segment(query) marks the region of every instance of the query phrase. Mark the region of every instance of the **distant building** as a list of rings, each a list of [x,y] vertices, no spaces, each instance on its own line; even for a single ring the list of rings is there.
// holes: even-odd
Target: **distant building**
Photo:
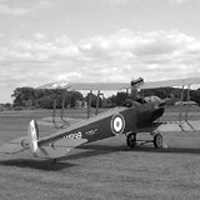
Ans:
[[[186,102],[188,101],[183,101],[182,103],[185,107],[188,103],[188,105],[193,106],[197,106],[197,103],[194,101],[190,101]],[[181,105],[181,101],[177,101],[176,103],[175,101],[175,106],[180,106]]]
[[[76,100],[76,108],[87,108],[87,101],[83,100]]]

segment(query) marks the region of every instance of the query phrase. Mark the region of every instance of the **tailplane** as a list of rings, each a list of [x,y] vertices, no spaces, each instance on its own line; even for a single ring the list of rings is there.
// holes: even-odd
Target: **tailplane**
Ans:
[[[28,126],[28,137],[21,137],[17,139],[7,142],[9,143],[3,144],[0,148],[0,154],[14,154],[22,152],[26,150],[30,149],[33,156],[38,158],[47,159],[54,159],[66,156],[67,153],[72,149],[87,142],[87,139],[82,138],[78,139],[67,137],[70,135],[71,131],[65,129],[62,131],[56,132],[54,136],[53,134],[51,140],[49,136],[40,138],[38,124],[35,120],[31,120]],[[62,135],[58,138],[59,134]],[[63,135],[66,134],[66,137]]]
[[[41,140],[39,134],[39,130],[37,122],[35,120],[31,120],[28,126],[29,147],[33,156],[36,157],[46,159],[53,159],[65,156],[69,150],[70,151],[73,148],[71,143],[66,144],[66,139],[60,140],[53,140],[49,142],[45,142],[45,144],[41,144]],[[44,136],[42,139],[44,143]],[[71,142],[70,140],[69,142]]]

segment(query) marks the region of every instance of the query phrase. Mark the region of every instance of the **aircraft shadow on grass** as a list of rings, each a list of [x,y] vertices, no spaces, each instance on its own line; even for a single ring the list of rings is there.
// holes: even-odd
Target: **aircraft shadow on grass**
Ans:
[[[183,148],[179,147],[175,148],[170,148],[156,149],[149,146],[138,146],[135,148],[131,150],[125,149],[127,148],[123,145],[119,146],[99,145],[93,144],[94,145],[89,144],[91,145],[87,145],[77,148],[78,151],[83,151],[81,152],[75,152],[57,160],[57,161],[58,162],[54,163],[50,160],[46,160],[28,159],[24,158],[24,159],[19,158],[15,159],[7,160],[0,161],[0,165],[5,166],[14,166],[22,168],[30,168],[38,170],[51,171],[60,171],[60,170],[69,168],[77,166],[79,164],[71,163],[71,161],[91,157],[95,157],[99,155],[103,155],[115,153],[120,152],[135,152],[140,153],[138,152],[153,153],[165,153],[170,154],[168,153],[179,154],[200,154],[200,149],[192,148]]]
[[[124,146],[115,146],[95,145],[86,145],[82,147],[77,148],[79,149],[76,149],[82,152],[74,152],[76,151],[75,149],[73,154],[68,154],[67,156],[57,159],[57,163],[53,163],[53,160],[42,160],[22,158],[17,158],[6,160],[4,160],[0,161],[0,165],[5,166],[14,166],[22,168],[30,168],[38,170],[51,171],[57,171],[68,168],[76,166],[78,164],[72,163],[71,162],[71,161],[89,157],[93,157],[106,154],[115,153],[118,151],[122,151],[124,150]]]
[[[49,160],[41,160],[23,159],[11,159],[13,160],[8,160],[0,161],[0,165],[5,166],[13,166],[21,168],[29,168],[38,170],[49,171],[60,171],[60,170],[72,167],[76,166],[74,165],[76,164],[59,162],[55,164],[54,164]]]
[[[151,146],[138,146],[133,149],[128,149],[123,145],[119,146],[99,145],[93,145],[89,144],[91,145],[87,145],[76,148],[83,151],[84,152],[73,153],[75,154],[69,155],[60,160],[68,160],[68,159],[72,160],[76,160],[85,158],[90,157],[95,157],[99,155],[114,154],[118,152],[138,152],[136,153],[142,152],[149,153],[170,154],[168,153],[177,154],[195,154],[200,155],[200,149],[194,148],[184,148],[180,147],[174,148],[168,148],[156,149]],[[126,156],[130,156],[130,153],[129,155]]]
[[[103,155],[108,153],[103,153],[104,151],[110,153],[114,153],[119,151],[124,152],[122,151],[141,152],[146,152],[153,153],[151,152],[160,153],[180,153],[196,154],[200,154],[200,148],[194,148],[186,147],[188,148],[182,147],[170,147],[166,148],[156,149],[152,146],[148,145],[141,146],[139,145],[132,149],[127,148],[123,145],[119,146],[97,145],[84,145],[86,146],[78,147],[78,149],[89,150],[95,150],[90,152],[91,156],[94,156],[100,154],[101,151]],[[94,151],[100,151],[98,152],[100,153],[95,153]]]
[[[89,157],[95,157],[99,155],[113,154],[118,152],[122,152],[126,149],[125,148],[122,144],[122,146],[114,146],[104,145],[88,144],[90,145],[86,145],[79,147],[75,148],[80,151],[82,152],[75,153],[70,155],[70,154],[64,158],[62,159],[69,159],[73,160],[86,158]]]
[[[177,148],[173,147],[172,148],[170,147],[168,148],[158,149],[147,147],[141,147],[143,148],[137,147],[139,148],[134,148],[136,149],[130,151],[133,151],[138,152],[153,153],[163,153],[163,154],[165,153],[170,154],[168,153],[177,154],[199,154],[200,156],[200,149],[193,148],[189,148],[175,147]]]

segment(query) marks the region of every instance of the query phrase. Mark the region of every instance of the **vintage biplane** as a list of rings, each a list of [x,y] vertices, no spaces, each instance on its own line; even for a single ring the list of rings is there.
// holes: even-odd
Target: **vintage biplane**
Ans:
[[[84,144],[123,134],[126,134],[126,143],[129,148],[134,148],[138,142],[137,139],[137,134],[144,132],[149,132],[152,136],[152,140],[143,141],[143,143],[152,142],[156,148],[163,148],[163,139],[162,132],[169,131],[191,131],[200,130],[198,121],[193,122],[188,120],[188,111],[186,110],[185,118],[183,115],[182,106],[180,104],[180,112],[179,119],[175,122],[163,122],[158,119],[163,116],[166,101],[154,96],[150,97],[144,97],[134,100],[127,100],[124,106],[113,108],[92,117],[89,117],[90,113],[90,102],[88,108],[88,118],[70,125],[65,123],[62,114],[61,117],[63,121],[63,126],[54,133],[47,136],[41,137],[37,121],[33,119],[28,126],[28,139],[23,137],[9,142],[1,147],[0,151],[9,154],[15,154],[29,149],[34,157],[57,160],[57,158],[64,157],[71,149]],[[181,102],[183,102],[183,95],[184,87],[188,85],[188,102],[189,100],[189,90],[191,85],[196,84],[200,84],[200,78],[192,78],[173,80],[154,82],[144,82],[142,78],[131,81],[131,83],[78,83],[60,82],[48,84],[37,88],[40,89],[63,89],[63,91],[79,90],[98,91],[97,103],[101,93],[99,91],[112,90],[124,90],[128,91],[133,90],[156,88],[179,86],[182,86]],[[56,123],[54,111],[52,122]],[[96,115],[98,111],[98,102],[97,104]]]

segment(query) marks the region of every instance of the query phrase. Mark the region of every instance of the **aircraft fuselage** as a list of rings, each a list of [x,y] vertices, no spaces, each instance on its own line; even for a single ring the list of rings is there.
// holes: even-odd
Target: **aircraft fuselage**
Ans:
[[[57,132],[57,136],[53,135],[54,140],[67,139],[71,140],[78,139],[83,139],[87,141],[87,143],[111,137],[116,135],[120,135],[131,131],[135,132],[136,130],[150,126],[151,126],[152,122],[156,120],[161,117],[164,111],[164,108],[156,108],[149,103],[144,104],[138,105],[130,107],[118,107],[107,111],[89,119],[83,121],[79,123],[71,126],[65,130],[65,129]],[[53,136],[49,136],[49,139],[45,137],[45,141],[41,140],[39,141],[39,145],[43,145],[51,140]]]

